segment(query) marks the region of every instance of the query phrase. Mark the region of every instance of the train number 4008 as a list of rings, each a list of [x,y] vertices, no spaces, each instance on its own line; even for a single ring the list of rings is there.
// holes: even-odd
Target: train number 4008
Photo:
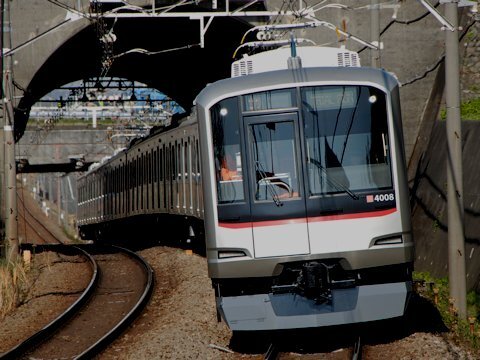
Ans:
[[[393,193],[388,193],[390,194],[383,194],[371,195],[367,195],[366,198],[367,203],[376,202],[382,202],[389,201],[393,201],[395,198]]]

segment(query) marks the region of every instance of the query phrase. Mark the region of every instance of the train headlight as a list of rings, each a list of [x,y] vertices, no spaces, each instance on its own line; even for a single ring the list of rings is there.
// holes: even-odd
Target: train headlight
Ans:
[[[377,239],[374,244],[375,245],[391,245],[404,243],[401,237],[389,237],[387,238]]]
[[[221,259],[231,258],[238,257],[242,257],[246,256],[245,252],[243,251],[219,251],[218,254],[218,258]]]
[[[373,104],[377,101],[377,97],[375,95],[371,95],[368,100],[369,100],[370,103]]]
[[[226,108],[222,108],[221,110],[220,108],[220,115],[222,116],[226,116],[228,114],[228,110]]]

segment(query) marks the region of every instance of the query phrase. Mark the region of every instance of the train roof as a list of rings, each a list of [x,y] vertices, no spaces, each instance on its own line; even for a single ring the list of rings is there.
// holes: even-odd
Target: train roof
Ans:
[[[80,178],[84,177],[100,169],[105,165],[110,163],[120,156],[125,155],[128,151],[136,146],[141,144],[157,134],[165,133],[172,130],[193,124],[196,122],[196,116],[193,108],[192,113],[182,114],[177,114],[172,118],[172,122],[169,126],[155,127],[151,129],[149,134],[135,138],[129,143],[127,147],[115,150],[113,154],[109,156],[106,156],[99,161],[92,164],[87,171]]]
[[[298,86],[307,86],[311,83],[328,83],[332,84],[355,83],[376,84],[390,91],[398,86],[398,81],[392,74],[382,69],[378,69],[366,67],[329,67],[305,68],[280,70],[248,75],[220,80],[209,85],[200,92],[196,99],[196,103],[204,107],[208,107],[220,100],[220,99],[251,92],[263,91],[270,88],[276,88]]]

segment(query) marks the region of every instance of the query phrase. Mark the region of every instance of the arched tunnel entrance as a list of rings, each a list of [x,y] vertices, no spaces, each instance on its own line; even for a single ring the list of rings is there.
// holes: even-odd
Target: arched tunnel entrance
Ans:
[[[43,96],[52,90],[75,80],[98,77],[103,75],[120,77],[141,82],[164,93],[188,111],[197,93],[208,83],[229,76],[233,52],[240,42],[241,36],[252,26],[233,17],[214,19],[205,35],[205,47],[200,48],[199,22],[185,18],[159,19],[121,19],[116,22],[108,20],[105,25],[108,31],[112,30],[116,37],[110,56],[105,53],[105,48],[99,40],[99,33],[93,23],[68,40],[53,53],[34,76],[19,103],[15,115],[15,140],[19,140],[25,131],[31,106]],[[133,49],[144,49],[154,54],[150,55],[128,51]],[[104,66],[106,58],[110,66]]]
[[[71,27],[78,30],[68,29],[43,38],[32,46],[18,52],[12,59],[18,61],[17,79],[13,84],[23,93],[16,104],[14,120],[14,136],[17,143],[24,135],[32,106],[46,94],[74,81],[106,77],[115,77],[137,82],[160,91],[188,111],[191,109],[193,100],[200,90],[210,82],[230,76],[230,65],[234,51],[239,44],[244,33],[252,26],[234,17],[224,17],[214,18],[205,34],[203,48],[199,46],[200,40],[199,21],[181,17],[176,18],[144,18],[112,20],[106,18],[104,31],[109,31],[113,29],[116,39],[109,55],[127,54],[113,59],[108,69],[102,65],[102,61],[106,60],[105,47],[99,40],[100,35],[95,22],[78,21]],[[35,175],[24,174],[21,181],[22,185],[26,182],[33,186],[32,189],[41,190],[47,207],[57,208],[58,217],[65,221],[69,219],[67,215],[63,217],[63,209],[70,209],[67,213],[75,213],[74,205],[75,174],[66,174],[50,169],[51,173]],[[42,171],[46,171],[44,165],[61,163],[66,164],[71,160],[70,156],[82,154],[70,151],[67,157],[62,154],[60,140],[53,147],[55,154],[41,161]],[[94,132],[95,139],[88,143],[97,147],[99,151],[92,151],[94,156],[102,150],[97,137],[102,136],[101,132]],[[37,135],[43,131],[36,131],[32,136],[24,136],[23,141],[31,142],[40,139]],[[143,49],[156,54],[148,55],[136,52],[126,53],[133,49]],[[25,156],[19,159],[28,161],[31,153],[27,148]],[[3,238],[2,231],[4,225],[0,218],[0,237]],[[52,20],[53,24],[64,21],[58,19]],[[72,164],[78,164],[76,156]],[[68,35],[68,31],[75,32],[72,36]],[[113,154],[113,149],[109,149],[109,155]],[[17,156],[17,170],[19,165]],[[17,149],[22,147],[19,143]],[[86,26],[78,23],[83,22]]]

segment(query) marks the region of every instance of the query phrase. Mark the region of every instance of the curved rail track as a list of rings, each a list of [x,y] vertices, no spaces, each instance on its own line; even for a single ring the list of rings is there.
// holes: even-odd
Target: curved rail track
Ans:
[[[32,232],[34,232],[38,237],[40,242],[46,243],[50,243],[59,244],[63,243],[48,227],[33,214],[28,205],[23,198],[24,196],[20,196],[17,192],[17,198],[19,201],[19,205],[21,205],[22,209],[18,211],[19,218],[23,218],[26,227],[29,226]],[[27,234],[27,230],[25,227],[24,231],[25,232],[24,236],[28,239]]]
[[[153,290],[153,270],[140,256],[126,249],[114,246],[105,246],[83,245],[77,246],[55,245],[30,245],[35,252],[44,251],[54,251],[68,249],[78,249],[88,253],[96,267],[89,286],[78,300],[63,314],[39,332],[10,351],[0,356],[0,359],[37,358],[60,358],[89,359],[99,353],[103,348],[114,340],[136,317],[146,305]]]
[[[40,245],[29,244],[21,246],[23,249],[38,253],[46,251],[53,251],[65,255],[81,255],[86,258],[90,265],[92,270],[92,275],[88,285],[78,299],[68,307],[68,309],[58,316],[51,322],[45,326],[39,331],[8,351],[0,355],[0,359],[17,359],[23,354],[49,337],[75,314],[81,309],[91,296],[99,279],[99,274],[97,264],[94,258],[86,251],[76,246],[60,245],[56,244],[52,245]]]

